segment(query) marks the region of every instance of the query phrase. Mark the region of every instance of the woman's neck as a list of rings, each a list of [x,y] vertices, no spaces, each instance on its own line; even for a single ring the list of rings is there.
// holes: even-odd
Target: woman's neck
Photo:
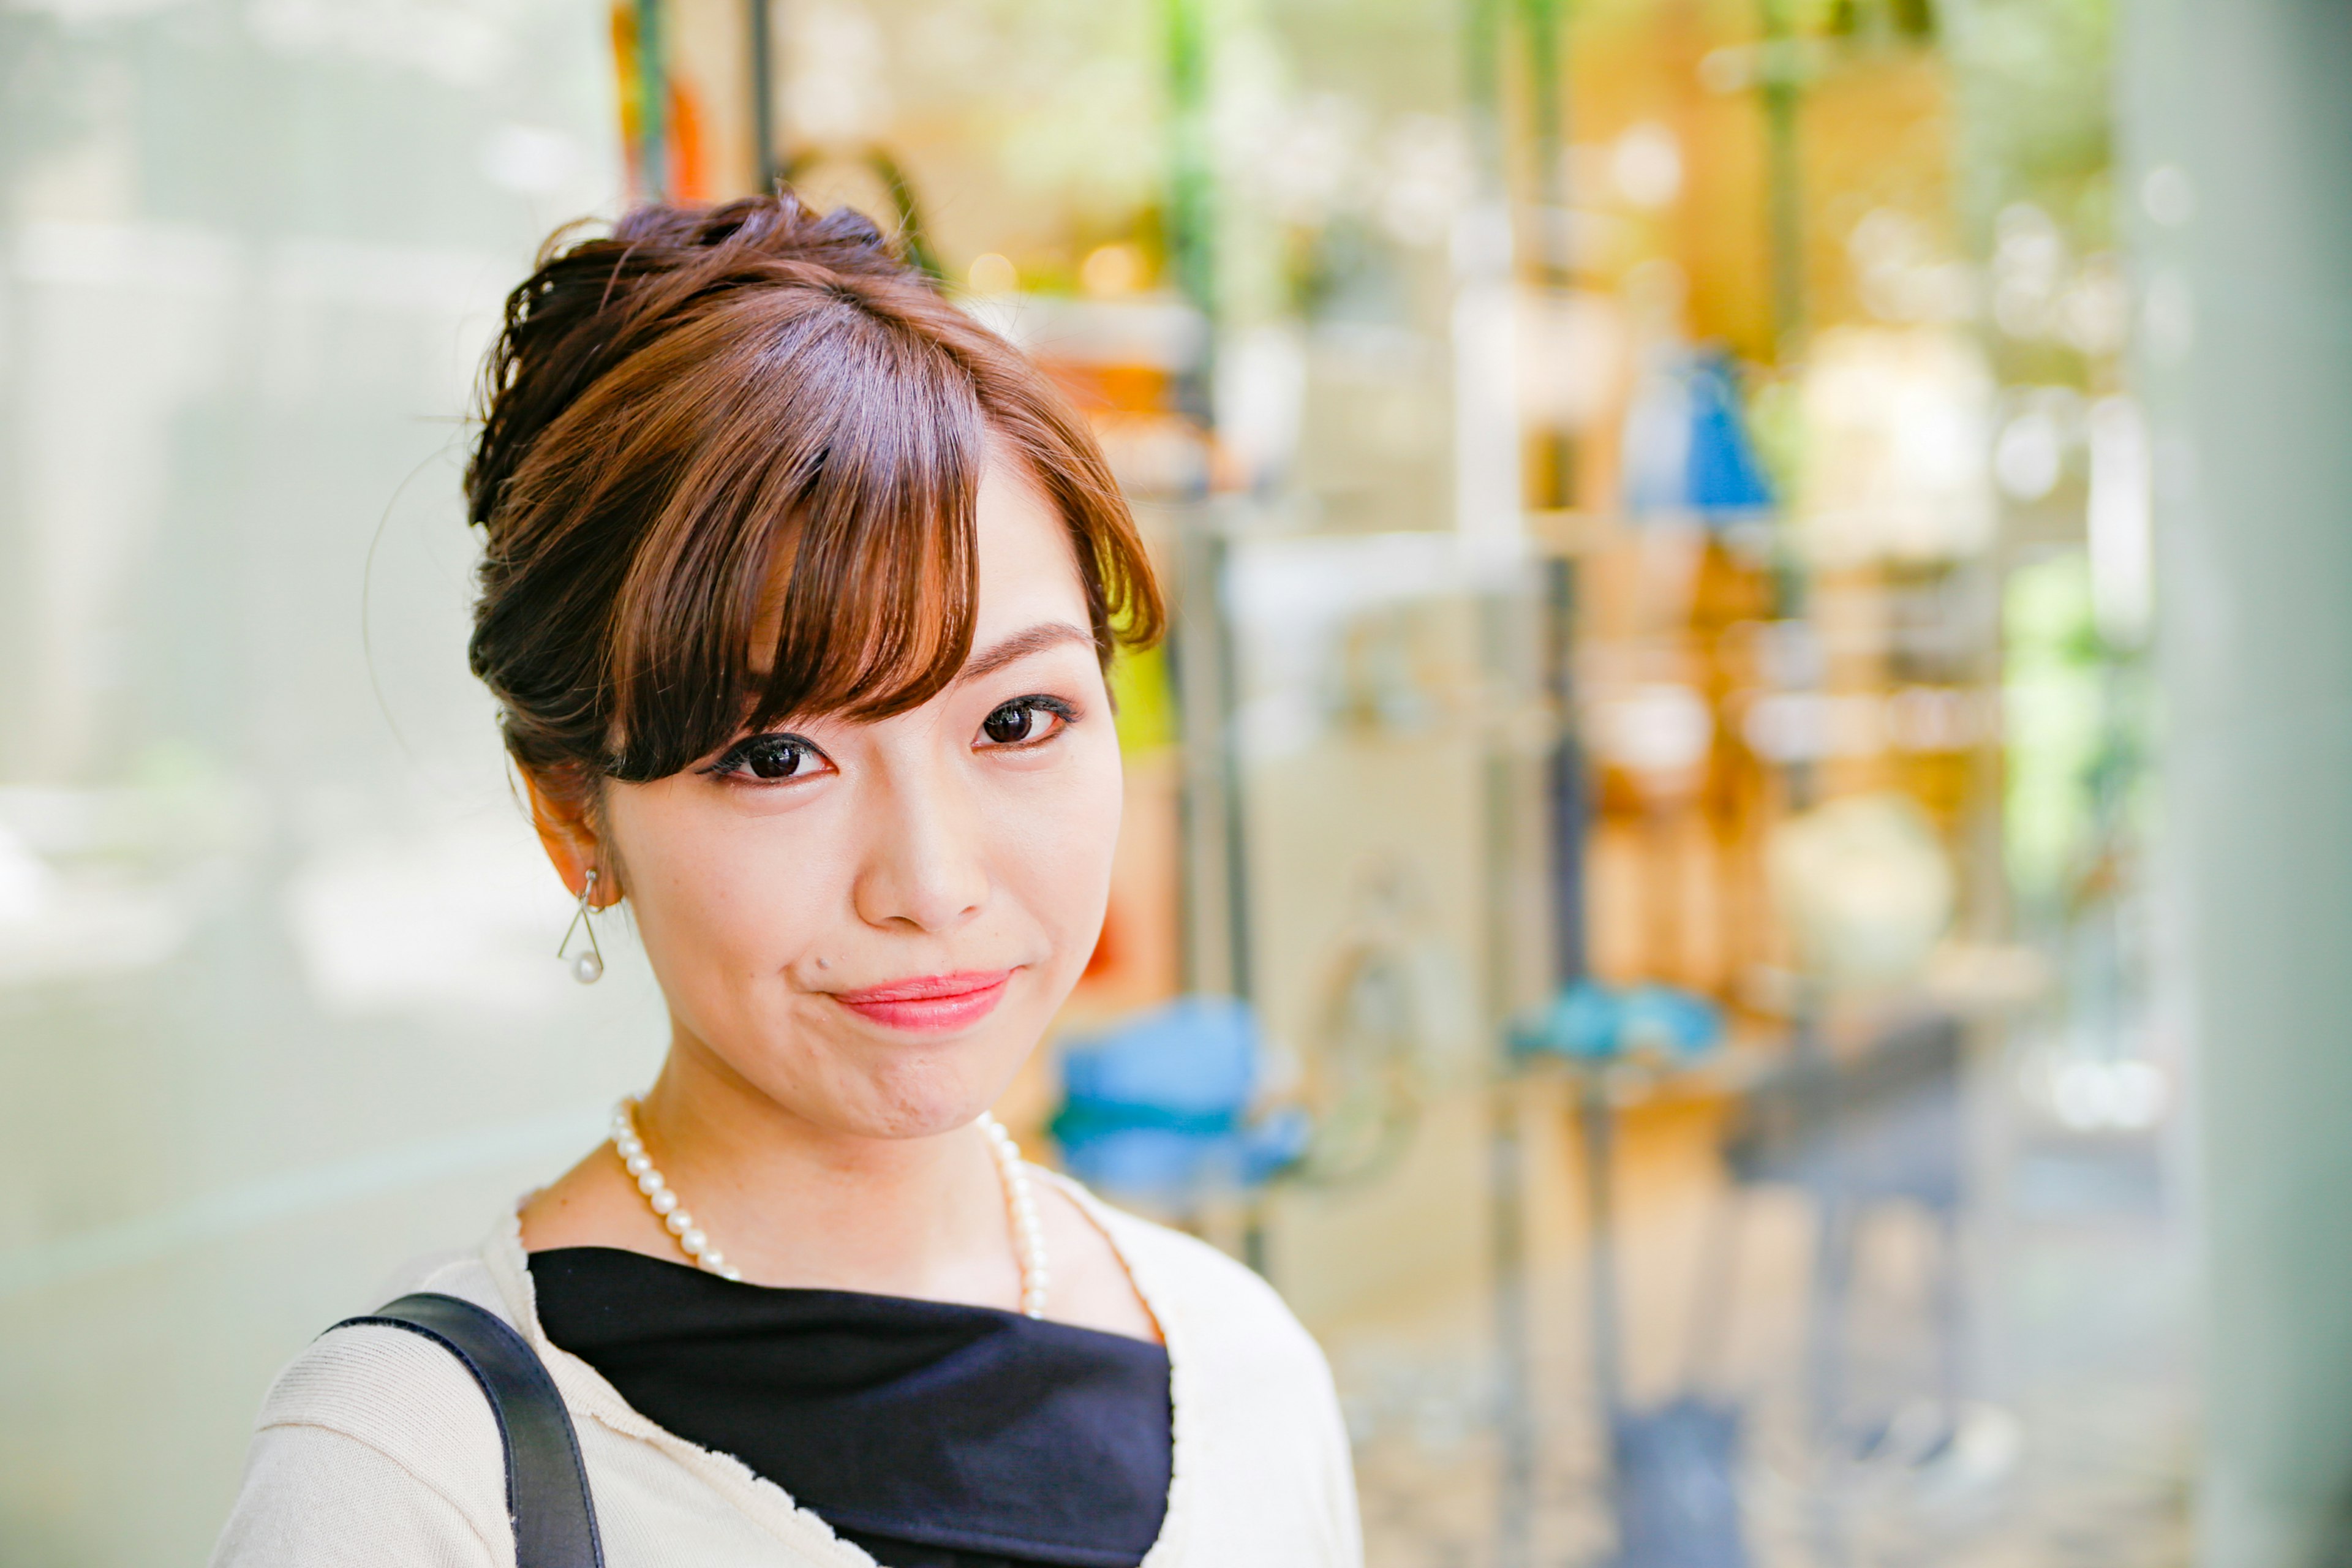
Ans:
[[[984,1135],[975,1124],[921,1137],[870,1137],[828,1129],[793,1113],[683,1035],[635,1115],[647,1153],[702,1230],[749,1282],[1011,1306],[1020,1299],[1020,1273],[1012,1245],[1005,1195]],[[684,1261],[608,1144],[533,1202],[524,1215],[529,1246],[614,1245]]]

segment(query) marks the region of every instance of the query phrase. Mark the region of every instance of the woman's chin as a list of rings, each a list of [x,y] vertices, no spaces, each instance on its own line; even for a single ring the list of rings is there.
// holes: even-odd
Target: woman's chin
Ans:
[[[976,1090],[971,1094],[927,1098],[918,1100],[900,1100],[876,1108],[871,1114],[860,1118],[856,1131],[865,1136],[880,1139],[913,1140],[943,1135],[967,1126],[989,1108],[992,1098]]]
[[[907,1141],[942,1135],[968,1126],[1003,1095],[1044,1031],[1045,1022],[1002,1008],[982,1026],[944,1037],[912,1038],[844,1025],[840,1016],[803,1021],[781,1041],[762,1040],[742,1051],[719,1050],[743,1079],[797,1118],[838,1136]]]
[[[844,1096],[835,1105],[851,1130],[865,1137],[917,1139],[945,1134],[970,1124],[997,1100],[1013,1072],[976,1071],[983,1064],[975,1057],[952,1052],[957,1060],[892,1064],[868,1080],[855,1096]]]

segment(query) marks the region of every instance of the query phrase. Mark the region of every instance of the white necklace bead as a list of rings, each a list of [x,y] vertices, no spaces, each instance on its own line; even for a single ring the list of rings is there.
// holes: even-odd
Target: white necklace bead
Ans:
[[[1022,1279],[1021,1311],[1033,1319],[1045,1316],[1050,1279],[1041,1227],[1026,1169],[1013,1139],[992,1114],[983,1112],[978,1121],[991,1142],[1004,1189]]]
[[[1021,1281],[1021,1312],[1033,1319],[1045,1317],[1050,1279],[1041,1226],[1030,1181],[1015,1142],[992,1114],[983,1112],[977,1121],[989,1141],[1005,1197]],[[740,1280],[741,1275],[709,1241],[648,1157],[634,1121],[635,1100],[625,1098],[614,1108],[611,1138],[625,1171],[691,1262],[702,1269],[730,1280]]]
[[[704,1270],[731,1280],[740,1280],[740,1274],[709,1241],[650,1160],[636,1131],[634,1118],[635,1101],[625,1098],[614,1109],[611,1138],[627,1173],[691,1261]]]

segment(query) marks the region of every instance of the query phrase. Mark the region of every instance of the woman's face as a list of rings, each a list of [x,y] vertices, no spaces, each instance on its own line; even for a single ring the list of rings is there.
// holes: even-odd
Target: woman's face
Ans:
[[[918,710],[874,722],[793,719],[665,780],[609,786],[604,816],[637,925],[671,1011],[679,1050],[703,1051],[792,1114],[835,1133],[915,1137],[960,1127],[998,1097],[1081,973],[1100,931],[1121,804],[1120,758],[1072,545],[1061,520],[1021,469],[999,461],[987,470],[977,497],[978,604],[971,656],[955,682]]]

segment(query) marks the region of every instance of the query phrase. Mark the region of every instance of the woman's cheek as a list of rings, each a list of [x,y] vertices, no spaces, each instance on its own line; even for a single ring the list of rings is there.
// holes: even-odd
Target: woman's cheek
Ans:
[[[702,936],[714,951],[729,954],[730,971],[763,979],[781,975],[811,950],[827,947],[826,914],[847,907],[846,888],[851,878],[843,835],[805,831],[810,823],[760,823],[755,830],[732,833],[701,859],[701,879],[709,893],[701,917],[707,927]]]
[[[828,870],[821,853],[792,853],[796,836],[768,821],[750,826],[727,815],[690,809],[698,802],[641,801],[633,825],[643,849],[635,858],[653,870],[636,896],[638,930],[666,990],[695,1014],[725,1009],[743,1000],[696,994],[782,971],[810,935],[798,929],[823,900],[815,895]]]
[[[1073,773],[1068,789],[1058,792],[1038,815],[1032,832],[1036,850],[1023,858],[1023,901],[1036,910],[1055,937],[1060,958],[1081,967],[1093,948],[1106,908],[1123,805],[1123,773],[1115,744],[1096,749]]]

